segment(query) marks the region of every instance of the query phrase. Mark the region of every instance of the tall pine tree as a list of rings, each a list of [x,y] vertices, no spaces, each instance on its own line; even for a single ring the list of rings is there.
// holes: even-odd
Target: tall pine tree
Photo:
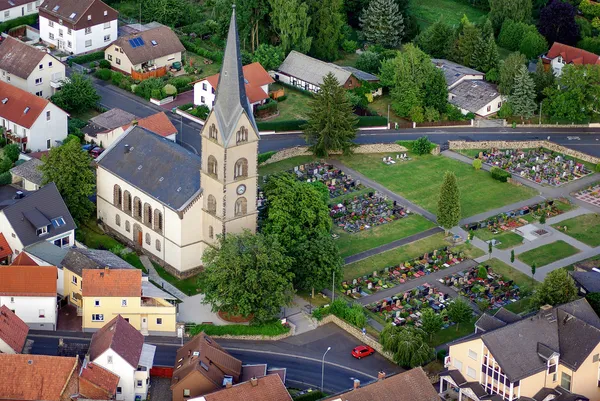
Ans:
[[[310,29],[313,36],[311,52],[316,58],[328,61],[332,61],[338,59],[338,51],[342,35],[342,28],[344,24],[344,17],[342,13],[342,0],[312,0],[310,7],[310,14],[312,18]]]
[[[472,58],[481,36],[480,30],[474,25],[467,21],[462,30],[457,40],[454,59],[459,63],[466,66],[472,66]]]
[[[437,220],[438,224],[444,228],[447,234],[450,229],[458,224],[461,216],[460,193],[458,186],[456,177],[454,173],[447,171],[444,176],[442,184],[440,188],[440,194],[438,202],[438,209]]]
[[[405,28],[403,17],[395,0],[372,0],[367,8],[364,10],[360,19],[360,25],[362,29],[362,33],[368,42],[386,47],[393,48],[399,46],[403,37]]]
[[[521,117],[522,121],[525,118],[531,118],[537,109],[537,106],[535,102],[536,96],[535,84],[526,67],[522,65],[515,77],[514,81],[512,94],[509,97],[509,101],[512,107],[513,114]]]

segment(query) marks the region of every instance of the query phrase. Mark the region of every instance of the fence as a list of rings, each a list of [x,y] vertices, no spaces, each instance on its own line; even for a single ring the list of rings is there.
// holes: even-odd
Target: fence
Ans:
[[[133,70],[131,70],[131,76],[134,80],[138,80],[140,81],[151,78],[156,78],[161,77],[167,74],[167,70],[166,66],[164,66],[154,70],[145,72],[140,72]]]
[[[415,123],[415,127],[417,128],[424,127],[435,127],[458,126],[472,126],[473,124],[473,120],[468,120],[464,121],[445,121],[429,122]]]
[[[151,377],[172,378],[174,368],[172,367],[158,367],[156,366],[150,369],[150,375]]]

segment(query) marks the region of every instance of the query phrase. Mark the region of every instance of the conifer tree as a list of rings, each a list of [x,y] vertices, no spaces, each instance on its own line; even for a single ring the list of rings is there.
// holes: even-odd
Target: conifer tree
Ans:
[[[393,48],[399,46],[403,37],[405,28],[403,17],[395,0],[372,0],[367,8],[364,10],[360,19],[360,25],[365,39],[369,42],[383,46]]]
[[[522,66],[515,77],[513,91],[509,97],[509,101],[512,107],[513,114],[522,118],[531,118],[535,112],[537,108],[535,101],[536,97],[535,84],[526,67]]]
[[[342,13],[342,0],[320,0],[311,2],[310,13],[312,20],[310,26],[310,31],[313,36],[311,52],[316,58],[328,61],[332,61],[338,59],[338,51],[342,34],[342,28],[344,24],[344,17]]]
[[[460,194],[455,173],[447,171],[444,176],[443,182],[440,188],[440,196],[438,202],[438,212],[437,216],[438,224],[444,228],[447,234],[450,229],[458,224],[461,215]]]
[[[477,27],[469,22],[463,28],[461,33],[458,38],[455,55],[455,60],[459,63],[466,66],[472,65],[472,58],[478,43],[480,40],[481,32]]]

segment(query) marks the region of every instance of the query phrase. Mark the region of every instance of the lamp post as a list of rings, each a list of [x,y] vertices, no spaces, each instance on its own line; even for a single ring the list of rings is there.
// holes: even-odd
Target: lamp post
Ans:
[[[330,348],[329,346],[323,355],[322,362],[322,370],[321,387],[321,392],[323,392],[324,373],[324,361],[326,354],[331,350],[331,346]]]

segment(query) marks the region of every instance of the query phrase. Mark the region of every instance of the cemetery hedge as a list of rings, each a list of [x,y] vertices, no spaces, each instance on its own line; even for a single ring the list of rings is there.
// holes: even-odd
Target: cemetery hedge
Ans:
[[[490,173],[493,179],[497,180],[501,182],[507,182],[510,177],[512,176],[511,173],[504,170],[498,167],[494,166],[490,169]]]
[[[284,326],[279,320],[271,322],[257,325],[240,325],[236,324],[230,325],[221,325],[199,324],[190,329],[190,335],[194,336],[202,332],[210,336],[221,336],[225,335],[240,336],[252,336],[259,335],[272,337],[287,333],[291,328]]]
[[[518,259],[530,266],[535,263],[538,268],[542,267],[552,262],[560,260],[578,253],[580,250],[565,242],[565,241],[560,240],[530,250],[517,255]]]
[[[278,120],[257,122],[257,126],[260,131],[301,131],[306,123],[308,121],[300,119],[301,120]],[[357,127],[371,127],[384,126],[388,123],[386,117],[376,116],[358,116],[358,120]]]
[[[400,140],[395,142],[397,143],[395,144],[406,147],[409,151],[413,152],[413,145],[415,144],[416,140]],[[429,153],[435,149],[437,145],[435,143],[429,142],[429,146],[430,148]]]

